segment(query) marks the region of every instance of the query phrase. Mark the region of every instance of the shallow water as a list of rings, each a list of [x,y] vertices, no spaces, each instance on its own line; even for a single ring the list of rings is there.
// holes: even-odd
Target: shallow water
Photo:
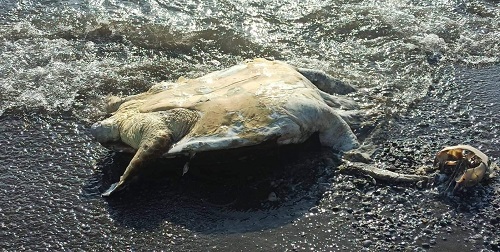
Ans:
[[[445,83],[439,73],[442,66],[451,63],[485,64],[498,62],[499,14],[498,1],[435,1],[428,3],[395,0],[383,2],[363,1],[303,1],[299,2],[263,1],[191,1],[170,3],[158,1],[13,1],[2,1],[0,25],[0,72],[1,80],[0,114],[7,109],[21,107],[71,111],[86,119],[96,114],[102,97],[108,94],[129,94],[144,90],[155,81],[176,78],[183,75],[193,77],[237,63],[247,58],[262,57],[281,59],[296,65],[322,69],[348,82],[363,88],[359,98],[365,106],[379,108],[389,106],[403,109],[412,100],[425,94],[427,86],[434,82]]]
[[[249,165],[262,168],[262,173],[233,177],[224,175],[221,181],[203,175],[182,177],[175,172],[132,190],[128,198],[105,200],[99,196],[125,166],[129,158],[108,152],[89,137],[88,126],[103,117],[102,102],[107,94],[124,95],[144,91],[156,81],[174,80],[181,76],[194,77],[238,63],[247,58],[262,57],[284,60],[298,66],[321,69],[359,88],[352,96],[380,127],[400,134],[374,135],[374,141],[382,150],[374,154],[381,166],[391,164],[390,158],[409,148],[424,146],[411,154],[414,161],[401,163],[397,169],[411,168],[430,162],[435,151],[448,144],[471,143],[498,161],[498,122],[500,13],[499,1],[384,1],[190,1],[176,2],[152,1],[0,1],[0,246],[4,250],[66,249],[101,250],[105,248],[145,250],[283,250],[287,249],[358,250],[371,241],[370,249],[422,248],[452,248],[456,244],[470,248],[494,249],[498,235],[491,234],[491,226],[499,223],[491,214],[498,216],[498,180],[484,185],[463,202],[436,199],[434,190],[366,184],[367,178],[339,174],[333,152],[320,150],[258,162]],[[435,229],[422,225],[424,219],[431,220],[440,214],[448,223]],[[478,220],[467,228],[454,219]],[[272,191],[280,198],[276,203],[266,200]],[[480,232],[485,241],[469,238]],[[421,200],[432,203],[422,209]],[[377,205],[383,201],[390,209]],[[439,241],[433,245],[432,236]]]

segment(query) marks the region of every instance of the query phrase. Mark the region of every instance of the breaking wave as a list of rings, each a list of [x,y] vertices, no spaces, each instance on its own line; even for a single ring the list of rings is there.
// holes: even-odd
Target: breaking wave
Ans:
[[[430,2],[393,0],[384,2],[374,1],[241,1],[191,1],[169,3],[165,1],[143,1],[139,4],[128,1],[76,1],[9,1],[3,4],[0,21],[0,114],[9,109],[29,110],[42,108],[49,111],[71,111],[85,120],[99,114],[102,98],[110,93],[121,95],[144,91],[154,82],[183,76],[194,77],[235,64],[247,58],[262,57],[284,60],[298,66],[322,69],[360,88],[354,98],[366,108],[397,111],[406,107],[427,92],[429,86],[439,87],[453,80],[453,64],[472,65],[499,64],[500,12],[498,1],[434,1]]]

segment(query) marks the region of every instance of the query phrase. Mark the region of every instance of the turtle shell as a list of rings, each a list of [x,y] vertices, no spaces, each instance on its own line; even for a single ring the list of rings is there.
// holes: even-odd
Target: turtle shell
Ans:
[[[339,150],[348,150],[359,146],[356,138],[347,124],[323,99],[320,90],[292,66],[280,61],[270,61],[263,59],[256,59],[221,71],[217,71],[195,79],[189,79],[181,78],[175,83],[163,86],[163,90],[146,97],[141,97],[141,102],[131,101],[138,109],[139,113],[146,113],[170,110],[176,108],[185,108],[200,112],[200,118],[187,134],[177,142],[166,152],[164,156],[174,156],[183,153],[191,153],[236,148],[255,145],[268,141],[275,141],[279,145],[305,142],[313,133],[318,132],[321,144]]]

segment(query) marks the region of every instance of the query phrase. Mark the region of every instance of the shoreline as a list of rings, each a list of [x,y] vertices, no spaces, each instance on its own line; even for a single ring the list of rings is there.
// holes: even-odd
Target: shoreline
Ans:
[[[86,124],[71,116],[60,115],[44,116],[29,112],[28,116],[5,114],[1,116],[0,143],[9,147],[0,151],[0,167],[4,170],[0,195],[4,204],[1,211],[6,239],[1,243],[4,249],[31,248],[40,243],[47,247],[101,249],[108,246],[118,249],[159,247],[174,250],[211,248],[218,251],[246,250],[250,249],[275,250],[309,248],[339,250],[383,249],[396,250],[490,249],[494,250],[500,248],[500,236],[493,231],[500,221],[500,182],[498,178],[470,189],[458,196],[444,197],[432,188],[419,188],[415,185],[393,185],[374,181],[365,176],[345,174],[339,170],[331,152],[321,150],[288,160],[277,160],[274,165],[290,170],[282,174],[263,174],[263,178],[244,179],[243,185],[230,180],[201,182],[197,177],[180,177],[157,181],[147,181],[155,188],[136,187],[137,192],[107,202],[99,196],[111,169],[124,169],[127,161],[105,150],[91,139]],[[474,119],[492,123],[499,118],[494,113],[499,103],[483,105],[484,99],[477,99],[476,91],[483,91],[492,98],[499,97],[487,88],[498,84],[499,65],[487,68],[460,70],[456,86],[430,89],[429,94],[407,112],[394,118],[368,140],[374,146],[372,158],[379,169],[390,166],[399,172],[411,173],[420,166],[432,163],[435,154],[442,146],[466,142],[481,149],[497,163],[498,159],[495,139],[489,134],[498,134],[498,126],[485,124],[476,125]],[[467,88],[478,79],[485,81],[483,88]],[[268,197],[272,192],[280,200],[270,201]],[[239,200],[236,209],[233,200]]]

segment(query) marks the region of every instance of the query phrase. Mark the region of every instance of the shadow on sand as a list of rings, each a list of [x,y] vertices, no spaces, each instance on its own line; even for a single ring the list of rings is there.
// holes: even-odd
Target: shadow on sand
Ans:
[[[323,192],[336,164],[334,152],[319,147],[317,136],[305,143],[295,146],[259,149],[258,155],[246,155],[250,153],[255,154],[255,149],[224,153],[198,153],[190,163],[189,172],[182,176],[182,169],[187,159],[174,159],[162,160],[150,165],[151,169],[145,170],[144,175],[119,194],[105,199],[108,203],[110,216],[118,223],[126,227],[142,230],[153,230],[165,225],[172,225],[203,233],[227,233],[248,232],[268,229],[288,224],[299,217],[316,205]],[[110,184],[117,180],[132,157],[114,153],[111,153],[98,164],[100,168],[88,182],[95,185],[84,185],[83,192],[88,195],[96,195],[105,191]]]

